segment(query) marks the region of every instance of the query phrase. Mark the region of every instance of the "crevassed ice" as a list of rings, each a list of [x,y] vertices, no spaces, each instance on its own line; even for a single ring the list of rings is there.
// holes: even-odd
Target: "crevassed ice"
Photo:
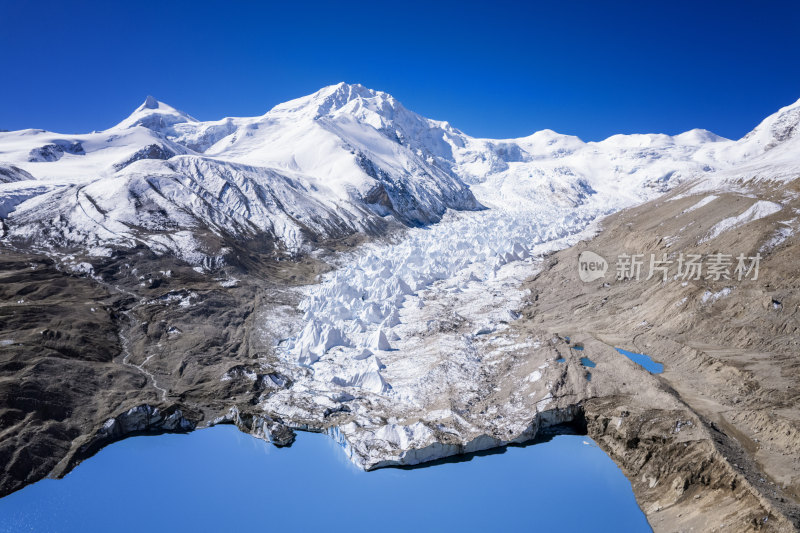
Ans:
[[[323,378],[335,385],[357,387],[379,394],[393,394],[392,388],[381,373],[380,353],[391,350],[401,322],[400,311],[413,295],[438,283],[437,290],[456,291],[493,279],[505,264],[528,260],[544,251],[548,243],[579,233],[600,213],[584,207],[557,211],[550,206],[539,209],[510,210],[498,209],[467,213],[451,213],[440,223],[430,227],[414,228],[404,233],[401,241],[393,244],[367,244],[350,254],[338,269],[324,276],[322,283],[307,288],[300,306],[305,324],[300,333],[281,344],[283,357],[293,362],[316,370],[318,361],[334,359],[336,371],[330,376],[316,375],[316,380]],[[414,305],[424,306],[424,300],[414,298]],[[327,374],[332,365],[325,365]]]

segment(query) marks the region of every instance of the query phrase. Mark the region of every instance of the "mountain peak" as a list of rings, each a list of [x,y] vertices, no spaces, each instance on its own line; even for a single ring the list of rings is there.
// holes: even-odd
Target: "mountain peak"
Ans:
[[[114,127],[123,129],[138,126],[142,126],[155,131],[160,131],[175,124],[189,122],[198,122],[195,118],[160,101],[149,94],[143,103],[129,116]]]
[[[700,128],[695,128],[674,136],[673,139],[677,141],[695,145],[700,144],[726,141],[729,140],[716,134],[708,130]]]
[[[144,104],[140,107],[143,108],[152,109],[156,109],[158,108],[160,103],[151,95],[148,95],[146,98]]]
[[[788,141],[800,138],[800,99],[782,108],[766,118],[755,128],[742,138],[737,143],[748,156],[768,151]]]
[[[323,88],[309,95],[280,104],[274,107],[270,112],[289,112],[293,113],[302,112],[311,113],[316,116],[325,115],[342,108],[354,100],[364,100],[383,103],[388,102],[394,103],[395,99],[389,94],[368,88],[360,84],[352,84],[341,82]]]
[[[155,111],[165,113],[174,113],[186,115],[186,114],[159,100],[151,95],[148,95],[144,101],[133,113],[150,113]]]
[[[384,95],[384,93],[370,89],[360,84],[351,84],[344,82],[339,82],[337,84],[325,87],[315,94],[325,94],[329,97],[333,96],[341,99],[350,100],[357,98],[370,98],[379,95]]]

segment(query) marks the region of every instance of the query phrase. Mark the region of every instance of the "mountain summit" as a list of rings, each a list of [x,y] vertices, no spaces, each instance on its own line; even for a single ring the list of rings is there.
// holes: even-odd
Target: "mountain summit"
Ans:
[[[311,112],[318,116],[334,112],[346,106],[354,101],[375,100],[383,102],[395,102],[394,98],[387,93],[370,89],[358,84],[350,84],[342,82],[337,84],[325,87],[312,94],[285,102],[272,108],[269,113],[302,113]]]
[[[150,109],[156,109],[158,108],[160,104],[153,96],[149,95],[148,95],[142,107]]]
[[[447,210],[472,210],[493,207],[526,209],[533,203],[557,209],[585,206],[595,215],[645,200],[684,181],[752,161],[758,176],[773,157],[784,156],[787,171],[793,168],[787,145],[797,139],[798,103],[772,115],[741,141],[728,141],[702,129],[678,135],[616,135],[596,144],[546,130],[518,139],[473,139],[445,122],[428,119],[410,111],[391,95],[356,84],[340,83],[276,106],[261,116],[201,121],[150,96],[127,118],[104,132],[66,136],[38,130],[0,133],[3,164],[20,169],[19,176],[30,176],[1,186],[0,205],[11,240],[34,238],[55,248],[94,245],[99,251],[145,244],[160,253],[171,252],[193,262],[205,262],[223,250],[194,239],[197,232],[212,232],[221,243],[229,239],[254,239],[276,253],[295,253],[312,250],[317,242],[362,233],[381,233],[396,224],[411,226],[437,223]]]
[[[123,129],[140,126],[156,131],[162,132],[169,131],[170,127],[180,123],[193,122],[199,122],[189,115],[155,99],[153,96],[148,95],[143,103],[128,117],[110,129]]]

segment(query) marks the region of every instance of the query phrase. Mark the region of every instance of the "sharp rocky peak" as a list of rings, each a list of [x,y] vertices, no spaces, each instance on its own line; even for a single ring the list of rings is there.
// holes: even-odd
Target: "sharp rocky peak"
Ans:
[[[140,109],[158,109],[160,104],[161,103],[152,96],[153,95],[148,95],[145,100],[145,101],[141,107],[140,105]]]

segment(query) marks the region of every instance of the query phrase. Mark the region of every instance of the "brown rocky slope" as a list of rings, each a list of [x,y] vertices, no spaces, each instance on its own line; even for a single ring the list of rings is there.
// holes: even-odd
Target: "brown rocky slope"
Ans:
[[[583,401],[588,432],[622,468],[631,481],[638,500],[656,531],[720,530],[796,530],[800,525],[800,314],[799,285],[800,240],[797,236],[800,180],[784,183],[730,181],[715,187],[690,183],[656,200],[605,218],[598,236],[548,257],[543,270],[527,283],[532,295],[518,327],[531,332],[547,332],[583,345],[587,356],[597,361],[592,380],[600,376],[611,382],[631,379],[617,371],[615,346],[643,353],[664,364],[663,373],[653,377],[642,368],[638,392],[614,395],[607,391]],[[676,261],[680,254],[701,254],[706,266],[717,253],[734,255],[729,279],[689,279],[675,279],[678,263],[673,263],[666,282],[660,273],[647,281],[650,254]],[[584,284],[579,278],[578,258],[586,250],[602,255],[610,265],[604,277]],[[617,279],[615,265],[620,254],[645,254],[641,279]],[[734,272],[737,254],[761,255],[759,278],[738,280]],[[777,212],[736,225],[731,222],[758,202],[770,202],[781,205]],[[672,406],[645,392],[653,388],[651,378],[677,402]]]

